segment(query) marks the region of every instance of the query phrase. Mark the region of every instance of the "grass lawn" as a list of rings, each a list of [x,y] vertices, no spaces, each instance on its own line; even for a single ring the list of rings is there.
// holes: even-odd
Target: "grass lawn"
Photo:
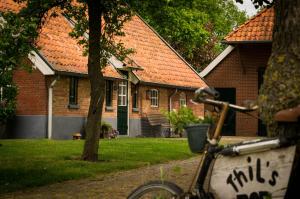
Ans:
[[[86,162],[79,160],[83,147],[83,140],[77,140],[60,141],[56,140],[0,140],[0,168],[0,194],[30,187],[34,187],[67,180],[83,178],[88,177],[92,177],[98,174],[104,174],[124,170],[160,163],[172,160],[189,158],[193,156],[188,147],[187,140],[181,139],[136,138],[119,138],[117,139],[100,141],[100,153],[99,157],[100,161],[96,163]]]

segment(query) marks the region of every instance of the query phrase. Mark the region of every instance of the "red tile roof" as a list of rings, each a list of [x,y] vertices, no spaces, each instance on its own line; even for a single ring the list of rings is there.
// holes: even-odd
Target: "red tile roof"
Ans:
[[[40,36],[37,42],[41,48],[40,53],[44,56],[54,69],[55,71],[64,72],[78,73],[83,74],[87,74],[87,57],[82,55],[83,50],[82,46],[78,45],[76,40],[69,36],[69,32],[71,31],[72,27],[67,19],[61,15],[60,15],[54,19],[47,20],[41,31]],[[103,72],[105,77],[123,78],[117,71],[115,68],[110,65],[104,68]]]
[[[197,88],[205,85],[205,84],[195,71],[162,39],[159,35],[138,16],[134,16],[131,21],[127,22],[124,28],[125,37],[121,38],[124,43],[126,47],[135,48],[135,53],[129,56],[138,64],[145,70],[136,71],[135,73],[141,81],[145,82],[163,84]]]
[[[232,43],[247,42],[251,43],[252,42],[271,42],[272,40],[272,36],[274,21],[274,9],[272,6],[271,8],[265,9],[255,16],[240,26],[235,30],[229,34],[224,38],[224,43]]]
[[[162,84],[172,86],[196,88],[206,85],[200,77],[174,50],[148,25],[138,16],[134,16],[131,21],[127,22],[124,27],[125,36],[120,38],[126,47],[135,49],[135,53],[129,56],[135,63],[143,69],[134,72],[142,82]],[[42,29],[38,40],[38,44],[41,48],[40,52],[52,66],[56,71],[63,72],[68,72],[86,74],[87,72],[87,57],[82,55],[82,47],[77,44],[75,40],[70,37],[68,33],[70,32],[72,27],[68,20],[60,14],[59,16],[54,19],[47,20],[47,21]],[[0,0],[0,10],[9,10],[16,11],[19,9],[17,5],[10,0]],[[104,73],[105,77],[123,78],[113,66],[110,65],[104,69]]]

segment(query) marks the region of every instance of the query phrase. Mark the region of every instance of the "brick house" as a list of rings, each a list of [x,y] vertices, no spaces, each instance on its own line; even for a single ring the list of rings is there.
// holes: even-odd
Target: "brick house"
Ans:
[[[274,12],[273,7],[262,11],[229,34],[224,39],[223,43],[228,44],[227,48],[200,73],[200,74],[210,86],[214,87],[220,91],[221,95],[221,100],[225,100],[231,102],[231,103],[242,104],[244,100],[255,100],[257,99],[260,86],[262,84],[264,71],[271,53]],[[223,130],[225,135],[252,136],[259,135],[264,136],[266,132],[264,126],[261,121],[250,116],[240,113],[230,113],[227,119],[227,124]]]
[[[192,108],[197,116],[204,115],[204,106],[190,103],[195,89],[206,85],[202,79],[187,62],[140,17],[136,15],[130,21],[125,24],[124,31],[126,36],[121,38],[126,48],[133,48],[136,52],[128,57],[130,63],[122,62],[113,56],[109,59],[109,65],[103,69],[106,82],[106,94],[103,112],[103,120],[111,123],[114,128],[119,130],[121,135],[132,136],[142,135],[151,136],[147,119],[147,114],[159,113],[163,110],[172,110],[184,105]],[[29,55],[28,59],[33,65],[33,72],[29,73],[21,69],[17,70],[14,75],[14,80],[19,89],[17,100],[17,113],[10,130],[11,135],[16,138],[39,138],[70,139],[73,133],[82,131],[87,115],[89,104],[90,85],[87,76],[87,57],[82,55],[82,48],[68,34],[75,23],[60,15],[47,21],[42,29],[37,44],[41,47],[39,51],[32,53],[36,56]],[[7,10],[17,11],[19,6],[11,0],[0,0],[0,11]]]

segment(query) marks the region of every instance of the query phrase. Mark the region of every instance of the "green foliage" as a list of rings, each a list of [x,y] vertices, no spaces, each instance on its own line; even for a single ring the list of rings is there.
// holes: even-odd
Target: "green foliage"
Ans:
[[[0,14],[0,88],[2,88],[2,95],[0,101],[0,121],[5,122],[9,119],[14,116],[16,107],[16,101],[17,89],[13,81],[13,70],[16,69],[32,49],[32,46],[30,42],[32,38],[37,37],[37,31],[36,18],[28,18],[20,17],[19,18],[17,14],[10,12]],[[22,67],[26,67],[25,62]]]
[[[205,118],[196,117],[191,109],[187,107],[182,107],[178,110],[174,110],[169,112],[165,112],[163,113],[167,118],[170,122],[172,127],[174,130],[174,132],[181,133],[183,132],[185,127],[190,124],[194,124],[205,123],[213,124],[215,120],[212,117],[208,116],[203,117]]]
[[[199,70],[206,66],[224,47],[220,43],[224,36],[228,34],[232,29],[246,20],[246,16],[244,12],[240,12],[234,4],[232,0],[179,0],[127,0],[132,7],[166,40],[188,61]]]

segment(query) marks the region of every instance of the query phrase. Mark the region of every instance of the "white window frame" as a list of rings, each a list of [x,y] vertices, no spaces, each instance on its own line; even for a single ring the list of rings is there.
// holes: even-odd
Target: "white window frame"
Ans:
[[[181,94],[180,92],[180,96],[179,101],[180,107],[186,107],[187,106],[187,102],[186,95],[183,91]]]
[[[127,106],[127,82],[123,81],[119,83],[118,96],[118,106]]]
[[[158,107],[159,105],[159,93],[157,89],[151,89],[150,92],[150,101],[151,107]]]

